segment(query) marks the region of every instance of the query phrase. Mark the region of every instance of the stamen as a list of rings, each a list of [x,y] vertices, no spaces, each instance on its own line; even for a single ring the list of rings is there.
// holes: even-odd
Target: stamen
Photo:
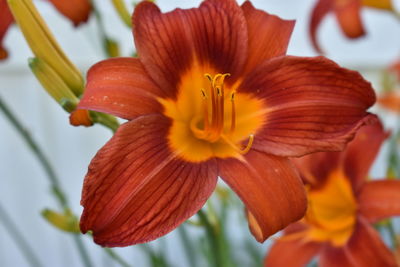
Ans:
[[[252,133],[249,137],[249,140],[247,146],[243,149],[239,151],[242,154],[246,154],[250,150],[254,140],[254,136]]]
[[[230,134],[232,134],[235,130],[236,122],[235,105],[234,99],[235,95],[235,92],[232,92],[231,99],[231,104],[232,108],[231,113],[231,123]]]
[[[208,105],[207,107],[207,95],[204,90],[205,89],[201,89],[201,92],[203,96],[203,104],[204,120],[204,130],[207,131],[208,131],[209,127],[210,127],[209,124]]]
[[[213,76],[207,73],[203,75],[211,84],[208,95],[205,88],[200,90],[203,98],[203,117],[204,125],[203,129],[198,127],[199,117],[192,120],[190,126],[193,132],[198,138],[206,140],[212,143],[216,142],[221,139],[241,154],[245,154],[250,150],[254,140],[254,134],[249,135],[249,139],[247,145],[243,148],[241,148],[230,140],[231,136],[236,128],[236,120],[235,97],[236,91],[234,91],[230,94],[231,106],[231,123],[228,135],[224,132],[225,102],[224,79],[230,75],[229,73],[223,74],[217,74]],[[209,114],[210,110],[212,114]],[[226,137],[230,135],[230,138]]]
[[[251,148],[254,141],[254,135],[252,134],[249,135],[249,140],[245,148],[240,148],[229,140],[225,135],[221,135],[221,137],[224,141],[238,152],[243,155],[247,153],[248,153]]]
[[[211,82],[213,81],[213,79],[211,75],[207,73],[203,75]]]

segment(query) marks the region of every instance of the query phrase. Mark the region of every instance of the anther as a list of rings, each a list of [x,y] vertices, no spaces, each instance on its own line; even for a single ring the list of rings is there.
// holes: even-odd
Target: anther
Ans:
[[[207,99],[207,97],[206,93],[204,89],[201,89],[201,93],[202,93],[204,99]]]
[[[235,104],[234,100],[235,96],[235,92],[232,92],[231,97],[231,107],[232,105],[231,114],[231,121],[230,134],[232,134],[235,130],[236,125],[236,121]]]
[[[213,81],[213,79],[211,75],[207,73],[203,75],[211,82]]]
[[[252,146],[254,139],[254,135],[252,134],[250,134],[248,143],[247,144],[245,148],[241,150],[238,151],[242,154],[244,154],[248,153]]]
[[[216,88],[217,92],[217,96],[221,96],[222,94],[221,93],[221,89],[218,85]]]

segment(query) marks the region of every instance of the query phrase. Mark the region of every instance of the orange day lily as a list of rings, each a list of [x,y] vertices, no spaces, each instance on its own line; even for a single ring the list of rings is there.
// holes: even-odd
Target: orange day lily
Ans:
[[[319,266],[324,267],[362,267],[366,266],[375,267],[383,266],[387,267],[396,266],[395,257],[380,238],[378,232],[370,225],[390,216],[400,215],[400,181],[384,179],[380,180],[368,180],[368,171],[388,134],[384,132],[381,123],[362,127],[344,152],[324,152],[312,154],[296,160],[300,172],[308,187],[308,195],[309,205],[306,215],[303,220],[289,226],[286,231],[285,235],[274,243],[265,259],[265,266],[272,267],[288,266],[295,267],[305,266],[315,256],[319,253]]]
[[[312,43],[315,49],[320,53],[322,52],[317,40],[317,31],[320,24],[327,14],[333,12],[344,34],[349,38],[357,38],[365,35],[364,27],[361,18],[361,8],[364,6],[383,10],[394,11],[392,0],[317,0],[317,2],[313,9],[310,22],[310,27],[309,29]]]
[[[142,2],[136,7],[133,15],[134,37],[139,58],[113,58],[97,63],[88,72],[86,89],[78,107],[112,114],[128,120],[96,155],[91,163],[84,183],[81,203],[84,208],[80,224],[82,233],[92,230],[95,242],[104,246],[123,246],[150,241],[168,233],[199,210],[213,192],[219,176],[238,194],[248,209],[252,232],[260,243],[270,235],[303,216],[306,208],[306,197],[301,180],[288,158],[323,150],[341,150],[353,136],[359,127],[376,118],[365,111],[375,102],[375,95],[370,85],[358,73],[344,69],[324,57],[308,58],[285,56],[294,21],[288,21],[254,8],[248,0],[241,7],[234,0],[206,0],[197,8],[162,13],[156,5],[148,1]]]
[[[59,12],[72,21],[75,26],[77,26],[81,23],[87,21],[92,8],[90,0],[71,0],[67,1],[63,0],[47,0],[54,5]],[[13,17],[7,3],[7,0],[0,0],[0,60],[7,58],[7,52],[3,46],[2,43],[6,33],[9,28],[14,21]]]

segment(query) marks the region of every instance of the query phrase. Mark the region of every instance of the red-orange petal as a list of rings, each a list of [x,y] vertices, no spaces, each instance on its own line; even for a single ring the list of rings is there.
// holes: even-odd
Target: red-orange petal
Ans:
[[[374,223],[386,218],[393,216],[400,216],[400,180],[375,180],[365,183],[361,188],[358,197],[359,207],[359,211],[362,216],[366,218],[369,222]]]
[[[299,219],[304,215],[307,203],[304,188],[295,168],[288,159],[262,153],[252,150],[245,156],[243,161],[231,158],[222,160],[219,160],[219,174],[224,181],[237,193],[244,203],[249,213],[248,219],[251,232],[259,242],[264,242],[266,238],[287,226],[289,224]]]
[[[335,4],[334,10],[336,17],[343,32],[348,38],[357,38],[365,35],[364,27],[363,27],[361,19],[361,6],[362,8],[361,0],[349,0],[345,1],[336,1],[339,3]]]
[[[90,164],[88,173],[85,179],[81,203],[84,209],[81,219],[80,226],[83,233],[92,230],[95,243],[105,246],[124,246],[151,241],[171,231],[201,208],[215,188],[217,177],[217,170],[215,160],[196,164],[182,161],[169,150],[166,136],[171,122],[161,115],[147,115],[140,117],[121,126],[113,137],[96,155]]]
[[[14,21],[12,14],[8,6],[7,1],[8,0],[0,0],[0,60],[6,59],[8,56],[8,54],[6,50],[3,46],[3,41],[6,34],[10,26]]]
[[[79,109],[87,109],[107,113],[126,119],[132,119],[139,115],[159,112],[163,109],[155,98],[162,96],[162,91],[158,88],[147,74],[139,60],[134,58],[112,58],[100,62],[91,67],[87,76],[87,84],[82,98],[78,106]]]
[[[209,67],[220,73],[230,73],[231,77],[239,74],[243,67],[247,54],[247,28],[245,19],[241,9],[234,0],[205,0],[200,7],[186,10],[179,9],[163,14],[155,4],[144,0],[136,7],[133,17],[135,43],[140,59],[155,82],[172,98],[176,96],[178,85],[182,76],[195,64],[205,68]]]
[[[264,260],[264,267],[282,267],[286,266],[295,267],[303,267],[307,265],[318,253],[322,246],[322,244],[313,242],[309,242],[299,239],[294,239],[292,240],[288,239],[278,240],[271,246]]]
[[[346,175],[351,181],[355,192],[357,192],[359,188],[366,180],[370,169],[379,151],[384,140],[388,137],[388,133],[384,131],[383,127],[379,119],[376,123],[362,127],[357,133],[353,141],[350,142],[344,153],[344,170]]]
[[[374,115],[369,115],[366,111],[375,101],[375,94],[369,82],[365,81],[359,73],[342,68],[335,63],[323,57],[307,58],[286,56],[271,59],[267,61],[254,71],[248,75],[241,85],[238,91],[250,93],[255,97],[264,100],[265,123],[259,132],[255,134],[253,148],[268,153],[280,156],[301,156],[309,153],[321,151],[336,151],[343,150],[347,142],[351,140],[359,127],[376,119]]]
[[[75,26],[77,26],[82,23],[87,21],[92,10],[91,0],[67,0],[69,1],[61,0],[49,0],[56,8],[58,11],[73,22]]]
[[[320,53],[324,53],[323,52],[318,43],[317,38],[317,31],[323,19],[327,14],[333,10],[333,0],[319,0],[314,7],[312,12],[310,21],[309,32],[311,38],[312,46],[313,44],[315,50]]]
[[[388,267],[396,267],[397,265],[394,256],[389,249],[380,238],[379,234],[364,220],[360,220],[357,224],[354,233],[348,242],[344,247],[336,248],[326,246],[321,255],[320,256],[319,266],[324,267],[363,267],[367,266],[374,267],[379,267],[383,266]]]
[[[339,152],[318,152],[298,158],[292,158],[292,160],[299,172],[302,178],[306,183],[311,185],[317,187],[323,184],[323,183],[333,171],[339,168],[339,166],[342,162],[343,155]]]
[[[285,55],[293,29],[295,25],[295,20],[284,20],[275,15],[271,15],[263,11],[254,8],[250,1],[245,1],[242,6],[243,11],[247,22],[249,49],[249,53],[243,75],[244,75],[266,60],[275,57]]]

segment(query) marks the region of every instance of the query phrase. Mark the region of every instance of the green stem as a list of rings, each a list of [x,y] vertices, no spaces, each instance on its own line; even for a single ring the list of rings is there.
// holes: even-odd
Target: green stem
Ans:
[[[391,240],[393,248],[393,249],[397,249],[399,245],[399,243],[396,232],[395,232],[392,221],[391,219],[388,219],[387,223],[387,227],[386,227],[390,235]]]
[[[65,211],[69,210],[68,204],[66,196],[61,187],[58,179],[49,161],[46,157],[43,152],[31,136],[26,130],[7,106],[0,96],[0,110],[4,113],[6,117],[15,128],[20,135],[37,158],[45,171],[50,182],[53,194],[61,207]],[[91,267],[92,265],[90,262],[89,257],[87,253],[79,236],[74,239],[82,259],[87,267]]]
[[[3,207],[0,204],[0,219],[10,235],[18,246],[28,262],[32,267],[38,267],[42,266],[42,265],[25,239],[16,226],[16,225],[12,220]]]
[[[118,120],[113,116],[103,113],[98,112],[90,111],[90,116],[93,122],[96,123],[102,124],[104,126],[110,129],[115,133],[119,126],[120,126]]]
[[[131,15],[127,9],[125,4],[123,0],[112,0],[112,3],[119,16],[122,21],[127,27],[131,29],[132,28],[132,24]]]
[[[216,230],[210,222],[206,214],[201,210],[199,210],[197,214],[198,215],[201,222],[204,226],[206,231],[207,236],[210,246],[211,254],[213,255],[214,261],[214,265],[215,267],[219,267],[224,266],[223,264],[223,260],[221,257],[220,249],[218,239],[218,234]]]
[[[131,267],[131,265],[129,264],[122,258],[111,249],[109,248],[104,248],[104,250],[108,255],[122,266],[125,267]]]
[[[198,263],[196,259],[196,256],[193,245],[190,241],[188,236],[187,231],[185,227],[185,224],[182,224],[178,229],[178,233],[183,245],[189,266],[193,267],[197,267],[198,265]]]
[[[98,27],[100,36],[103,41],[103,49],[107,57],[114,57],[119,56],[119,51],[111,51],[114,49],[110,49],[110,45],[114,45],[118,46],[117,43],[108,37],[105,28],[102,16],[97,7],[94,0],[91,0],[93,11]]]
[[[60,185],[54,170],[42,151],[30,135],[22,125],[12,113],[11,111],[2,100],[0,97],[0,108],[10,122],[15,128],[22,137],[28,146],[38,159],[46,173],[50,181],[52,190],[58,201],[61,207],[64,209],[68,206],[65,195],[61,189]]]
[[[93,266],[93,265],[89,257],[89,255],[84,245],[80,235],[74,234],[74,241],[78,249],[78,251],[82,260],[83,260],[85,266],[89,267]]]

